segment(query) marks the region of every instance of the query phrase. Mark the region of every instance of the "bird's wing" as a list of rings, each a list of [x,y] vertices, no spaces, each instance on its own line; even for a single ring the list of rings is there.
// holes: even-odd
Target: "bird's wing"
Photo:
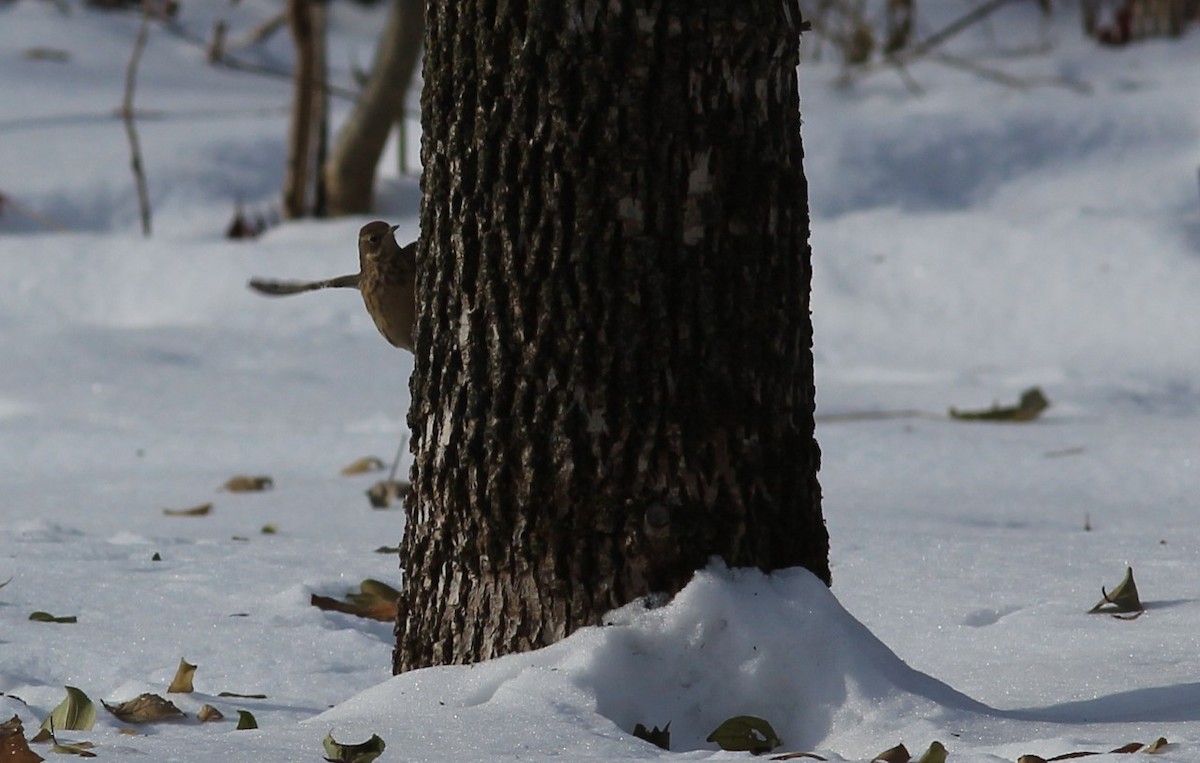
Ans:
[[[273,296],[282,296],[329,288],[358,288],[360,275],[356,273],[318,281],[287,281],[257,278],[252,278],[248,284],[250,288],[263,294]]]

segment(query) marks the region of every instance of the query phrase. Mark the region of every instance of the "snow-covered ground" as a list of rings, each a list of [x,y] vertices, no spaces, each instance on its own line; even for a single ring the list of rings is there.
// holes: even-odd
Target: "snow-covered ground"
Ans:
[[[118,106],[137,17],[21,0],[0,4],[0,191],[9,201],[0,220],[0,582],[0,721],[18,714],[30,736],[72,685],[108,703],[165,690],[181,657],[198,666],[195,695],[169,695],[191,718],[120,733],[126,725],[102,710],[93,730],[59,733],[65,741],[91,740],[99,757],[189,762],[321,760],[326,732],[347,743],[379,734],[389,745],[381,760],[743,759],[704,740],[720,720],[743,713],[768,719],[784,742],[777,752],[813,750],[832,760],[861,760],[902,741],[916,754],[939,739],[955,761],[999,761],[1169,739],[1162,761],[1200,760],[1200,194],[1200,28],[1181,40],[1101,51],[1080,38],[1073,4],[1047,28],[1021,3],[952,42],[954,52],[1022,77],[1066,77],[1090,87],[1006,88],[932,62],[910,68],[925,93],[914,97],[891,71],[842,89],[829,56],[800,70],[815,255],[814,309],[824,510],[832,534],[833,592],[798,570],[771,576],[711,568],[662,610],[616,613],[613,626],[587,630],[538,653],[390,678],[391,626],[310,607],[310,594],[341,596],[367,577],[398,583],[396,559],[373,549],[400,540],[402,513],[371,510],[361,492],[379,476],[340,477],[339,468],[364,454],[389,459],[404,431],[410,358],[383,343],[351,291],[267,301],[245,290],[249,276],[322,277],[354,270],[357,219],[283,224],[252,243],[222,239],[237,200],[264,212],[281,186],[289,86],[287,81],[207,67],[203,50],[155,28],[141,68],[136,103],[154,213],[155,236],[142,238]],[[339,82],[368,61],[380,13],[336,3],[330,61]],[[1038,384],[1054,404],[1040,421],[1020,426],[949,421],[944,410],[1008,402]],[[216,15],[229,15],[237,32],[268,16],[278,3],[247,0],[235,5],[183,2],[182,24],[204,36]],[[379,216],[399,223],[402,240],[416,236],[417,182],[389,171],[381,182]],[[1132,565],[1147,613],[1133,622],[1084,613]],[[255,713],[258,731],[193,720],[203,703]],[[217,491],[235,473],[271,475],[276,488],[258,495]],[[672,754],[630,736],[637,723],[672,726]],[[282,35],[245,57],[286,66],[290,42]],[[161,510],[213,502],[209,517],[168,517]],[[79,618],[73,625],[28,621],[34,610]],[[67,61],[27,57],[35,47],[65,51]],[[217,697],[222,691],[268,695],[264,700]],[[50,231],[25,210],[66,228]],[[1011,52],[1049,41],[1041,54]]]

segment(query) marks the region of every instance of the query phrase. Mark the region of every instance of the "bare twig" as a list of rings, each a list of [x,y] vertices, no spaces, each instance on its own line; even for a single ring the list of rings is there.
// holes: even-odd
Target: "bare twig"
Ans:
[[[9,209],[27,217],[47,228],[59,232],[66,232],[70,229],[64,224],[53,218],[16,201],[6,194],[0,192],[0,214]]]
[[[212,62],[212,65],[253,74],[280,79],[293,80],[292,71],[251,62],[236,58],[229,54],[227,47],[220,59]],[[208,51],[210,44],[208,40],[192,33],[174,20],[166,19],[162,28],[184,42]],[[332,96],[352,101],[357,100],[360,94],[357,90],[333,84],[323,79],[314,83],[314,87],[322,90]],[[241,47],[240,43],[232,47]]]
[[[152,234],[151,211],[139,140],[137,132],[133,105],[137,68],[147,41],[152,13],[153,0],[144,0],[142,21],[132,54],[126,70],[124,98],[121,113],[131,150],[131,166],[135,180],[141,217],[143,235],[148,237]]]

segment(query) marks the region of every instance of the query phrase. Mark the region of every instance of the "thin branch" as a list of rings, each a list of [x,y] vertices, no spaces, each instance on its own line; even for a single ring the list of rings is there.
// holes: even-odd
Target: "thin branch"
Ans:
[[[226,49],[218,60],[209,62],[214,66],[280,79],[292,80],[293,75],[292,71],[247,61],[233,57]],[[210,41],[193,34],[174,20],[164,20],[163,29],[181,40],[206,51],[206,56],[210,46]],[[357,100],[360,94],[357,90],[333,84],[324,79],[314,82],[314,87],[332,96],[352,101]]]
[[[143,235],[148,237],[152,234],[151,211],[140,146],[137,133],[133,105],[137,68],[147,42],[152,12],[152,0],[144,0],[142,21],[132,54],[126,70],[124,99],[121,113],[131,150],[131,165],[135,180],[141,217]]]

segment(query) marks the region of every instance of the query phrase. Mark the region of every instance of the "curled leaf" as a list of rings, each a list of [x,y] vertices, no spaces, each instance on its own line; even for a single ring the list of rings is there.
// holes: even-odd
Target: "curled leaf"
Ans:
[[[960,411],[952,406],[949,410],[949,417],[960,420],[1014,422],[1028,422],[1036,419],[1051,405],[1039,387],[1032,387],[1023,392],[1016,406],[1003,407],[998,404],[993,405],[990,409],[969,411]]]
[[[911,759],[911,755],[907,749],[903,744],[899,744],[884,751],[877,755],[872,759],[872,763],[908,763]]]
[[[662,728],[655,726],[651,729],[647,729],[645,725],[641,723],[637,723],[633,731],[634,736],[655,745],[664,750],[670,750],[670,734],[669,730],[670,724],[669,722]]]
[[[74,755],[86,758],[93,758],[97,757],[96,753],[90,751],[95,745],[90,742],[67,743],[54,740],[51,749],[54,753],[61,754]]]
[[[383,480],[375,484],[365,492],[372,507],[379,509],[385,509],[393,503],[404,498],[412,487],[408,481]]]
[[[163,509],[163,514],[167,516],[182,517],[192,517],[205,516],[211,513],[214,504],[210,502],[184,509]]]
[[[1127,567],[1124,578],[1111,593],[1102,588],[1102,599],[1087,613],[1143,613],[1144,608],[1139,598],[1131,567]]]
[[[20,717],[15,714],[12,718],[0,724],[0,760],[9,763],[38,763],[45,760],[30,749],[24,735],[24,730]]]
[[[1163,752],[1164,748],[1168,746],[1169,743],[1165,737],[1159,737],[1159,738],[1147,746],[1143,751],[1144,753],[1153,754],[1158,754]]]
[[[350,745],[340,743],[335,740],[330,732],[322,741],[326,754],[325,760],[331,763],[371,763],[382,754],[386,746],[384,740],[375,734],[366,742]]]
[[[763,719],[752,716],[737,716],[727,720],[721,724],[705,739],[709,742],[714,742],[725,751],[747,751],[757,755],[770,751],[779,745],[781,741],[769,723]]]
[[[239,730],[251,730],[259,728],[256,720],[253,714],[249,711],[243,710],[239,710],[239,720],[236,729]]]
[[[340,471],[341,476],[352,476],[382,470],[385,466],[381,459],[373,456],[368,456],[357,459],[344,467]]]
[[[237,475],[232,477],[223,485],[223,489],[230,492],[260,492],[273,488],[273,478],[263,475],[256,476],[242,475]]]
[[[197,711],[197,718],[201,723],[221,721],[224,717],[222,713],[210,704],[205,704]]]
[[[945,763],[948,753],[942,742],[934,740],[918,760],[918,763]]]
[[[157,695],[149,693],[144,693],[133,699],[113,706],[103,702],[104,708],[123,722],[138,724],[180,718],[185,715],[172,703]]]
[[[42,723],[41,729],[51,735],[55,732],[65,730],[89,730],[93,727],[96,717],[96,709],[94,704],[86,694],[76,687],[65,686],[67,695]]]
[[[167,690],[168,693],[191,693],[194,691],[193,682],[193,678],[198,666],[188,663],[185,659],[181,659],[175,675]]]
[[[77,616],[56,616],[44,611],[35,611],[29,615],[28,619],[32,621],[65,624],[77,623]]]

